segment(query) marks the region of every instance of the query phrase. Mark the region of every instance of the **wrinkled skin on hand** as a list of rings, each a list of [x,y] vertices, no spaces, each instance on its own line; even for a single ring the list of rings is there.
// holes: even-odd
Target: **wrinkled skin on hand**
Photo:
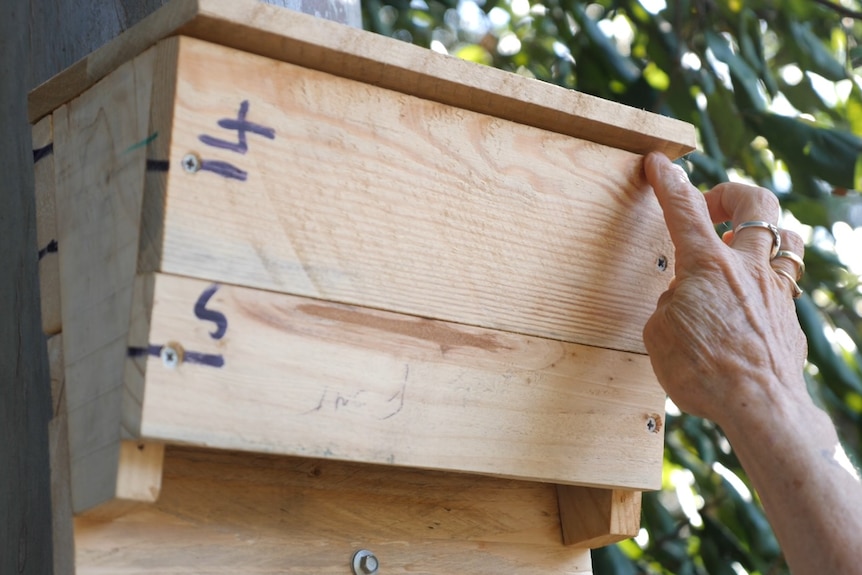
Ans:
[[[797,265],[785,257],[769,262],[774,235],[765,228],[747,228],[718,238],[713,223],[731,221],[734,229],[743,222],[755,220],[776,223],[780,211],[776,197],[768,190],[735,183],[724,183],[703,194],[691,185],[684,171],[660,154],[649,154],[644,161],[645,174],[660,203],[675,249],[675,275],[644,329],[644,342],[657,378],[673,401],[683,410],[725,425],[747,414],[769,408],[777,394],[807,396],[802,370],[808,347],[795,312],[790,281],[773,270],[782,268],[796,278]],[[796,234],[782,230],[782,248],[802,256],[803,242]]]

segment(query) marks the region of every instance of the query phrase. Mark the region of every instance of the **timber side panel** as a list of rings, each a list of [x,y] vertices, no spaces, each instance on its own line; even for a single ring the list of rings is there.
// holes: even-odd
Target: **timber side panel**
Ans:
[[[122,572],[126,575],[205,573],[212,575],[233,575],[237,573],[343,575],[350,572],[351,555],[360,547],[373,551],[379,559],[381,572],[399,575],[450,575],[454,573],[510,573],[514,575],[591,575],[590,551],[562,545],[554,486],[494,478],[325,461],[169,447],[164,460],[165,478],[160,500],[108,523],[76,518],[75,538],[78,575]]]
[[[662,413],[665,395],[653,378],[646,356],[473,327],[176,276],[140,277],[139,284],[154,295],[149,329],[132,328],[135,334],[149,333],[149,341],[135,340],[131,363],[146,355],[146,386],[141,427],[142,437],[153,441],[453,471],[463,471],[538,481],[647,489],[659,488],[663,434],[650,432],[646,422]],[[167,345],[185,359],[177,365],[165,362],[160,355]]]
[[[417,98],[188,38],[180,38],[179,74],[164,219],[144,221],[147,230],[161,225],[162,249],[159,271],[607,348],[644,353],[641,331],[669,279],[673,252],[658,204],[643,177],[641,155]],[[190,155],[200,160],[200,170],[193,173],[180,168]]]
[[[159,445],[146,449],[124,440],[122,425],[123,384],[133,285],[136,272],[141,206],[146,166],[146,144],[149,134],[154,64],[163,61],[156,56],[174,44],[169,41],[127,62],[82,96],[57,109],[53,115],[57,226],[60,279],[61,308],[73,510],[80,513],[108,501],[117,502],[139,499],[152,500],[157,494],[161,473],[158,463]],[[125,465],[135,470],[135,479],[129,483]]]

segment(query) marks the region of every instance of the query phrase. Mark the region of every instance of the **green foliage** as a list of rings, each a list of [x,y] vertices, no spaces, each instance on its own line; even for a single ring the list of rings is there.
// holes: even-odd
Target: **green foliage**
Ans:
[[[590,3],[571,0],[363,0],[366,28],[457,56],[690,122],[697,127],[700,151],[690,154],[684,162],[694,183],[705,189],[728,179],[751,182],[775,191],[787,215],[795,219],[807,237],[807,272],[801,283],[807,294],[798,301],[798,313],[810,345],[806,375],[812,397],[832,415],[848,453],[859,461],[862,448],[862,292],[859,262],[851,271],[836,254],[835,238],[862,224],[862,72],[862,15],[859,1],[817,0],[682,0],[672,1],[602,0]],[[728,575],[745,572],[766,575],[786,573],[783,557],[759,504],[749,491],[748,480],[719,429],[709,422],[682,414],[668,416],[664,490],[644,497],[643,524],[646,535],[594,553],[595,573],[626,575],[639,573]],[[862,251],[862,235],[855,235],[857,253]]]

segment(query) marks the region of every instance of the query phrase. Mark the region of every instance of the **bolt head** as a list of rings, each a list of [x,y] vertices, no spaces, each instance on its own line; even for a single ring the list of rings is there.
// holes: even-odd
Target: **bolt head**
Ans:
[[[354,554],[353,561],[353,569],[354,575],[374,575],[378,572],[379,566],[379,562],[376,556],[370,551],[365,549],[361,549]]]
[[[379,565],[376,556],[372,555],[364,556],[360,561],[360,567],[367,575],[371,575],[377,571]]]

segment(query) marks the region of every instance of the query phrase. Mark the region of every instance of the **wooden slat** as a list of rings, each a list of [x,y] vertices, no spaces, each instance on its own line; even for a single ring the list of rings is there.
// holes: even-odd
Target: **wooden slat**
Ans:
[[[162,274],[138,282],[154,292],[149,340],[132,341],[132,363],[148,355],[141,436],[154,441],[475,473],[544,481],[648,489],[660,487],[663,434],[648,432],[647,420],[663,410],[664,393],[655,381],[645,356],[430,320]],[[186,361],[173,368],[158,356],[163,347],[171,342],[175,350],[183,349]]]
[[[595,548],[612,544],[636,536],[640,528],[642,493],[638,491],[610,489],[598,489],[580,486],[558,485],[559,508],[564,544],[578,547]]]
[[[61,300],[67,304],[62,309],[64,357],[69,424],[70,470],[74,511],[79,512],[119,497],[143,495],[149,501],[157,490],[153,471],[145,476],[146,487],[123,481],[124,466],[155,470],[158,446],[142,451],[124,444],[122,431],[124,402],[127,398],[123,385],[132,293],[136,270],[147,145],[152,136],[150,106],[153,87],[153,70],[169,65],[175,58],[169,54],[176,43],[168,41],[125,64],[81,97],[58,109],[54,115],[55,169],[57,218]]]
[[[694,149],[696,145],[693,127],[682,122],[473,63],[463,61],[398,41],[306,15],[287,11],[252,0],[174,0],[134,28],[34,91],[30,97],[30,119],[34,121],[78,94],[126,60],[165,37],[178,32],[246,51],[359,80],[420,97],[578,137],[641,154],[655,150],[677,157]]]
[[[59,272],[59,265],[56,221],[53,140],[52,116],[47,116],[32,127],[36,217],[36,238],[39,263],[39,275],[42,328],[46,335],[59,334],[61,327]]]
[[[590,575],[589,551],[562,545],[554,486],[483,477],[312,460],[172,448],[166,454],[164,487],[159,501],[107,524],[77,519],[75,538],[79,575],[121,573],[125,575],[205,573],[212,575],[251,573],[338,575],[349,574],[352,553],[363,547],[374,552],[380,561],[380,572],[397,575],[486,575],[490,573],[566,575]]]
[[[669,278],[673,252],[658,204],[642,176],[641,156],[409,96],[187,38],[182,38],[167,195],[165,219],[144,218],[148,236],[163,237],[161,271],[579,343],[643,353],[642,330]],[[208,138],[237,142],[238,131],[218,126],[239,117],[242,105],[249,127],[244,153],[218,147]],[[201,157],[204,169],[192,175],[180,167],[189,153]]]
[[[52,416],[48,428],[51,494],[52,526],[53,575],[74,575],[73,513],[72,509],[69,455],[68,424],[62,343],[62,334],[57,334],[47,340],[47,348],[51,382]]]

